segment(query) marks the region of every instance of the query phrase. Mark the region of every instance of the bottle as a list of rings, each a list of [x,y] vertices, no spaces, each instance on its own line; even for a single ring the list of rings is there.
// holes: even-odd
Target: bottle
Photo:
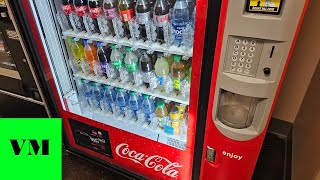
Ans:
[[[166,116],[168,116],[168,111],[165,105],[164,101],[161,100],[157,102],[157,106],[155,112],[155,113],[157,117],[159,122],[159,126],[162,128],[167,124],[166,120]]]
[[[108,26],[112,34],[114,35],[114,30],[112,20],[117,17],[118,11],[117,13],[118,8],[117,4],[117,0],[104,0],[103,5],[105,15],[108,22]]]
[[[159,83],[160,86],[163,86],[164,85],[164,81],[165,75],[166,77],[169,73],[169,65],[165,58],[164,57],[160,55],[157,60],[155,64],[155,73],[157,76]]]
[[[98,59],[100,63],[101,69],[103,74],[107,77],[107,71],[110,71],[110,65],[109,65],[111,61],[110,62],[110,58],[108,58],[108,54],[107,53],[108,51],[106,47],[102,46],[102,42],[97,42],[98,52],[97,51],[98,55]]]
[[[150,8],[149,4],[147,0],[138,0],[135,7],[136,13],[136,21],[139,26],[140,35],[142,39],[146,40],[147,37],[146,32],[145,24],[150,20]]]
[[[186,78],[187,82],[189,82],[190,84],[191,79],[192,67],[190,67],[187,72],[187,74]]]
[[[126,104],[127,100],[126,95],[123,89],[121,88],[117,88],[117,92],[116,99],[117,105],[120,109],[120,114],[123,114],[124,116],[125,112]]]
[[[93,88],[94,104],[95,108],[101,109],[101,101],[103,98],[103,94],[100,88],[100,86],[97,82],[93,82]]]
[[[135,54],[135,53],[132,52],[132,48],[130,47],[126,47],[126,52],[127,52],[125,56],[124,62],[127,70],[131,75],[135,72],[137,72],[139,70],[138,67],[138,58]],[[133,81],[133,78],[132,79]]]
[[[191,21],[190,19],[191,23],[191,27],[194,29],[195,25],[195,17],[196,11],[196,7],[194,7],[193,12],[191,16]]]
[[[102,12],[102,10],[101,3],[97,0],[89,0],[88,4],[90,17],[92,18],[95,31],[95,32],[100,33],[100,30],[98,24],[97,18],[101,15],[102,15],[103,10]]]
[[[75,11],[77,15],[79,18],[81,26],[81,31],[85,31],[85,28],[83,20],[83,16],[88,13],[88,5],[87,7],[88,3],[87,0],[74,0]]]
[[[181,56],[177,55],[175,55],[174,58],[174,62],[171,68],[171,76],[173,80],[174,91],[175,90],[178,94],[181,88],[181,81],[185,78],[186,74],[186,71],[184,65],[181,61]]]
[[[89,62],[90,70],[91,73],[95,72],[94,71],[94,65],[97,60],[97,50],[96,46],[91,43],[90,45],[89,40],[85,39],[83,40],[84,46],[84,51],[86,60]]]
[[[125,26],[125,32],[128,38],[130,37],[130,33],[129,26],[128,22],[135,16],[134,7],[134,5],[132,1],[130,0],[119,0],[119,9],[121,17],[122,22],[124,22]]]
[[[131,91],[129,93],[129,106],[132,111],[133,111],[134,117],[136,117],[137,119],[138,115],[137,117],[137,112],[140,108],[141,102],[138,95],[135,93],[137,92]]]
[[[154,11],[153,13],[154,10],[154,7],[156,0],[148,0],[148,2],[150,9],[150,17],[153,18]]]
[[[151,73],[153,70],[153,63],[151,59],[146,53],[147,52],[144,52],[140,59],[140,68],[143,74],[144,82],[147,87],[149,87],[149,81],[151,78]]]
[[[167,0],[168,5],[169,9],[169,19],[172,19],[173,15],[173,8],[175,4],[176,0]]]
[[[191,18],[192,17],[192,13],[193,13],[196,6],[195,7],[196,3],[195,5],[195,0],[187,0],[186,2],[188,7],[189,13],[189,17]]]
[[[92,98],[93,94],[93,90],[91,85],[90,82],[89,82],[86,80],[85,79],[81,79],[82,85],[82,95],[84,99],[89,106],[92,106],[93,105]],[[81,95],[80,98],[82,98]]]
[[[70,16],[69,18],[70,13],[74,12],[74,9],[73,0],[62,0],[61,3],[61,8],[63,12],[67,18],[68,23],[71,28],[72,26],[70,20]]]
[[[145,94],[143,94],[142,109],[143,112],[145,116],[146,120],[146,121],[150,123],[151,120],[149,119],[151,114],[155,112],[155,107],[154,102],[151,98],[150,100],[150,96]]]
[[[169,115],[171,123],[171,126],[174,130],[174,134],[179,135],[180,133],[180,117],[181,115],[178,108],[175,105],[171,110]]]
[[[76,41],[76,38],[71,38],[71,45],[73,57],[76,59],[78,67],[81,67],[81,61],[85,59],[84,47],[82,42],[80,41],[82,40]]]
[[[113,113],[113,109],[112,106],[114,102],[115,98],[114,100],[114,93],[112,89],[109,85],[103,85],[104,91],[103,95],[105,103],[106,103],[106,108]]]
[[[153,19],[156,27],[157,37],[158,41],[163,42],[164,38],[163,28],[169,21],[169,9],[168,4],[166,0],[157,0],[154,6],[154,10]]]
[[[173,13],[173,18],[172,22],[174,33],[174,43],[178,46],[180,46],[183,38],[182,33],[189,21],[189,13],[188,6],[186,2],[186,0],[177,0],[174,6]]]
[[[120,72],[118,71],[122,68],[123,64],[123,54],[117,49],[116,45],[112,44],[114,45],[111,45],[111,49],[112,49],[111,55],[110,57],[113,68],[117,71],[118,74]]]

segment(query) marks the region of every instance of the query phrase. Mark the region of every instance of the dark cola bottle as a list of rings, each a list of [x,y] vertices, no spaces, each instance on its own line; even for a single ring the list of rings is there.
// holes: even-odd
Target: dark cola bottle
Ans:
[[[95,32],[100,33],[100,30],[98,24],[97,18],[101,15],[102,15],[103,11],[102,8],[102,4],[97,0],[89,0],[88,4],[90,17],[94,20],[93,21]]]
[[[130,36],[129,23],[128,23],[135,15],[134,6],[133,1],[129,0],[119,0],[119,8],[121,19],[124,24],[125,33],[128,38],[132,37]]]
[[[145,25],[149,22],[150,18],[150,8],[149,4],[147,0],[138,0],[136,4],[136,21],[139,25],[140,35],[142,39],[146,40],[147,36],[146,33],[146,29]]]
[[[76,14],[79,18],[81,25],[81,30],[84,31],[85,31],[85,27],[83,19],[83,16],[88,13],[88,4],[87,0],[74,0],[74,5]]]
[[[169,21],[169,8],[168,4],[166,0],[157,0],[154,6],[154,12],[153,17],[154,23],[156,27],[157,39],[158,41],[162,42],[164,41],[164,37],[163,28]]]
[[[154,7],[156,0],[148,0],[150,9],[150,15],[152,19],[153,17],[153,13]]]
[[[70,13],[74,12],[74,9],[73,0],[62,0],[61,7],[61,8],[63,12],[67,18],[68,23],[71,28],[72,26],[70,20],[70,16],[69,18]]]

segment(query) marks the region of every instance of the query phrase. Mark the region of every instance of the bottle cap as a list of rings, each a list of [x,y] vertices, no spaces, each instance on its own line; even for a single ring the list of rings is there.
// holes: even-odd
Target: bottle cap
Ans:
[[[97,82],[93,82],[92,83],[94,86],[98,86],[98,83]]]
[[[181,60],[181,56],[177,55],[174,55],[174,62],[179,62]]]
[[[84,45],[88,45],[89,43],[90,42],[86,39],[84,39],[83,42]]]
[[[149,95],[145,94],[143,94],[143,98],[146,99],[150,98],[149,97]]]
[[[160,101],[157,102],[157,107],[162,108],[164,107],[165,103],[164,102],[160,100]]]
[[[105,84],[102,86],[106,89],[109,89],[110,86]]]
[[[121,88],[117,88],[117,92],[122,92],[124,90]]]
[[[132,50],[132,48],[131,47],[127,47],[125,48],[126,52],[131,52]]]
[[[132,95],[136,95],[136,92],[134,91],[130,91],[129,94]]]
[[[83,83],[87,83],[87,80],[83,79],[81,79],[82,84]]]
[[[111,47],[111,49],[116,49],[116,45],[114,44],[112,44]]]
[[[72,40],[71,41],[74,43],[78,42],[77,41],[75,37],[74,37],[70,39]]]
[[[97,47],[102,47],[102,42],[97,41],[97,43],[96,41]]]

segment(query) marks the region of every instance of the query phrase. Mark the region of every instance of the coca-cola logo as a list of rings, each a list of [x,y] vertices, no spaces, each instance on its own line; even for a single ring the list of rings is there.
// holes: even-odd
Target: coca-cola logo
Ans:
[[[168,22],[169,20],[169,15],[167,14],[165,15],[159,16],[155,16],[155,18],[156,22]]]
[[[183,166],[176,162],[172,162],[166,158],[158,155],[149,156],[145,154],[129,149],[129,145],[125,143],[120,143],[116,148],[116,153],[119,157],[130,160],[147,168],[152,169],[157,172],[159,172],[172,178],[177,178],[178,176],[179,171],[176,169]]]
[[[76,11],[76,12],[78,16],[82,16],[88,12],[88,10],[87,6],[77,6],[75,7]]]
[[[64,13],[65,14],[67,15],[71,13],[74,9],[73,5],[69,4],[70,5],[63,5],[61,6]]]

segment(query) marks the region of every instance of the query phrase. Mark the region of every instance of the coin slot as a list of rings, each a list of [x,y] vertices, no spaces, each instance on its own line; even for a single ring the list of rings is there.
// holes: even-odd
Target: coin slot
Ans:
[[[276,46],[272,46],[271,52],[269,58],[272,58],[273,56],[274,51],[275,47]]]

